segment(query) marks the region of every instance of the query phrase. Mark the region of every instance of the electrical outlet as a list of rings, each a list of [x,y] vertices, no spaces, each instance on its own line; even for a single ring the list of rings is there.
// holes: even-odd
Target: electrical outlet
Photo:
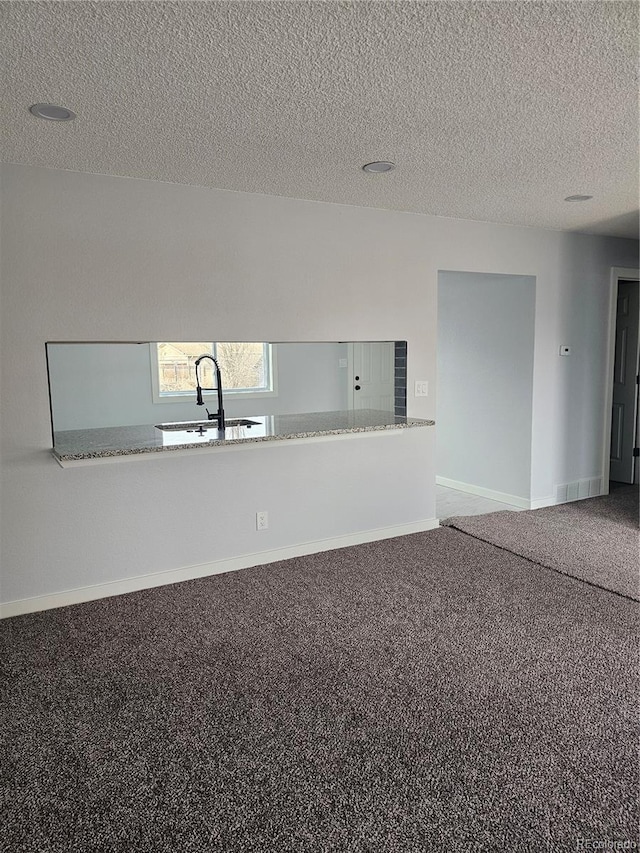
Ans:
[[[260,511],[256,513],[256,530],[259,531],[268,529],[268,511]]]
[[[414,395],[417,397],[428,397],[428,381],[424,380],[419,380],[415,382],[415,388]]]

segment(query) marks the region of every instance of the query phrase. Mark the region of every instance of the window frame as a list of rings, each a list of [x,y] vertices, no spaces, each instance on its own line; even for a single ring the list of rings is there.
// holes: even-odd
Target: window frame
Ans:
[[[223,394],[224,398],[232,397],[238,400],[260,399],[278,396],[277,367],[277,346],[268,342],[262,342],[267,349],[268,357],[268,376],[270,380],[270,387],[264,390],[260,389],[229,389],[224,387],[224,376],[223,379]],[[158,342],[151,342],[149,346],[152,399],[153,403],[162,405],[167,404],[186,403],[195,400],[195,391],[165,392],[160,392],[158,348]],[[215,388],[212,392],[203,390],[203,399],[216,401],[217,394]],[[215,353],[216,342],[211,342]]]

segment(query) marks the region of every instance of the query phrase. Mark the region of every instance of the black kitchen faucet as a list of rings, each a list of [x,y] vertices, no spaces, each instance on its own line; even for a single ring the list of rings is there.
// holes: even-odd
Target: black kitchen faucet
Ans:
[[[208,420],[216,420],[218,424],[218,429],[224,431],[225,429],[225,418],[223,406],[221,371],[216,358],[208,354],[204,354],[195,360],[196,388],[196,404],[200,406],[204,405],[202,392],[215,390],[217,391],[218,409],[217,413],[212,413],[206,408]],[[216,378],[216,388],[202,388],[200,384],[199,375],[199,365],[205,359],[209,359],[213,362]]]

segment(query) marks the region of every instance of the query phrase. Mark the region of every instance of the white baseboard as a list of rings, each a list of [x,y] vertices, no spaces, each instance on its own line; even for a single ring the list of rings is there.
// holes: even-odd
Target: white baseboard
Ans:
[[[436,476],[436,484],[459,491],[487,498],[495,501],[509,504],[524,509],[538,509],[572,501],[598,496],[602,494],[602,476],[596,476],[566,484],[556,486],[554,494],[546,497],[531,500],[438,476]],[[603,493],[608,493],[608,489]]]
[[[547,497],[530,501],[530,509],[538,509],[547,507],[555,505],[558,503],[554,495]]]
[[[83,587],[52,594],[7,602],[0,605],[0,619],[66,606],[141,590],[270,563],[291,558],[434,529],[438,527],[438,519],[434,518],[410,523],[381,528],[259,552],[178,569],[148,574],[106,583]]]
[[[474,485],[438,476],[436,476],[436,484],[459,491],[464,492],[514,506],[524,509],[532,509],[530,500],[521,497]]]

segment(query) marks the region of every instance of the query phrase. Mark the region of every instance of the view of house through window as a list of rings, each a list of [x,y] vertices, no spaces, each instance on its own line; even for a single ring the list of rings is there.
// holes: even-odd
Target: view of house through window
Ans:
[[[195,362],[203,353],[212,355],[217,359],[221,372],[224,392],[268,392],[272,391],[271,346],[264,342],[159,342],[155,344],[157,355],[158,388],[160,396],[177,396],[195,393],[196,384],[195,373]],[[215,388],[215,379],[212,361],[207,359],[199,364],[200,385],[204,388]]]

